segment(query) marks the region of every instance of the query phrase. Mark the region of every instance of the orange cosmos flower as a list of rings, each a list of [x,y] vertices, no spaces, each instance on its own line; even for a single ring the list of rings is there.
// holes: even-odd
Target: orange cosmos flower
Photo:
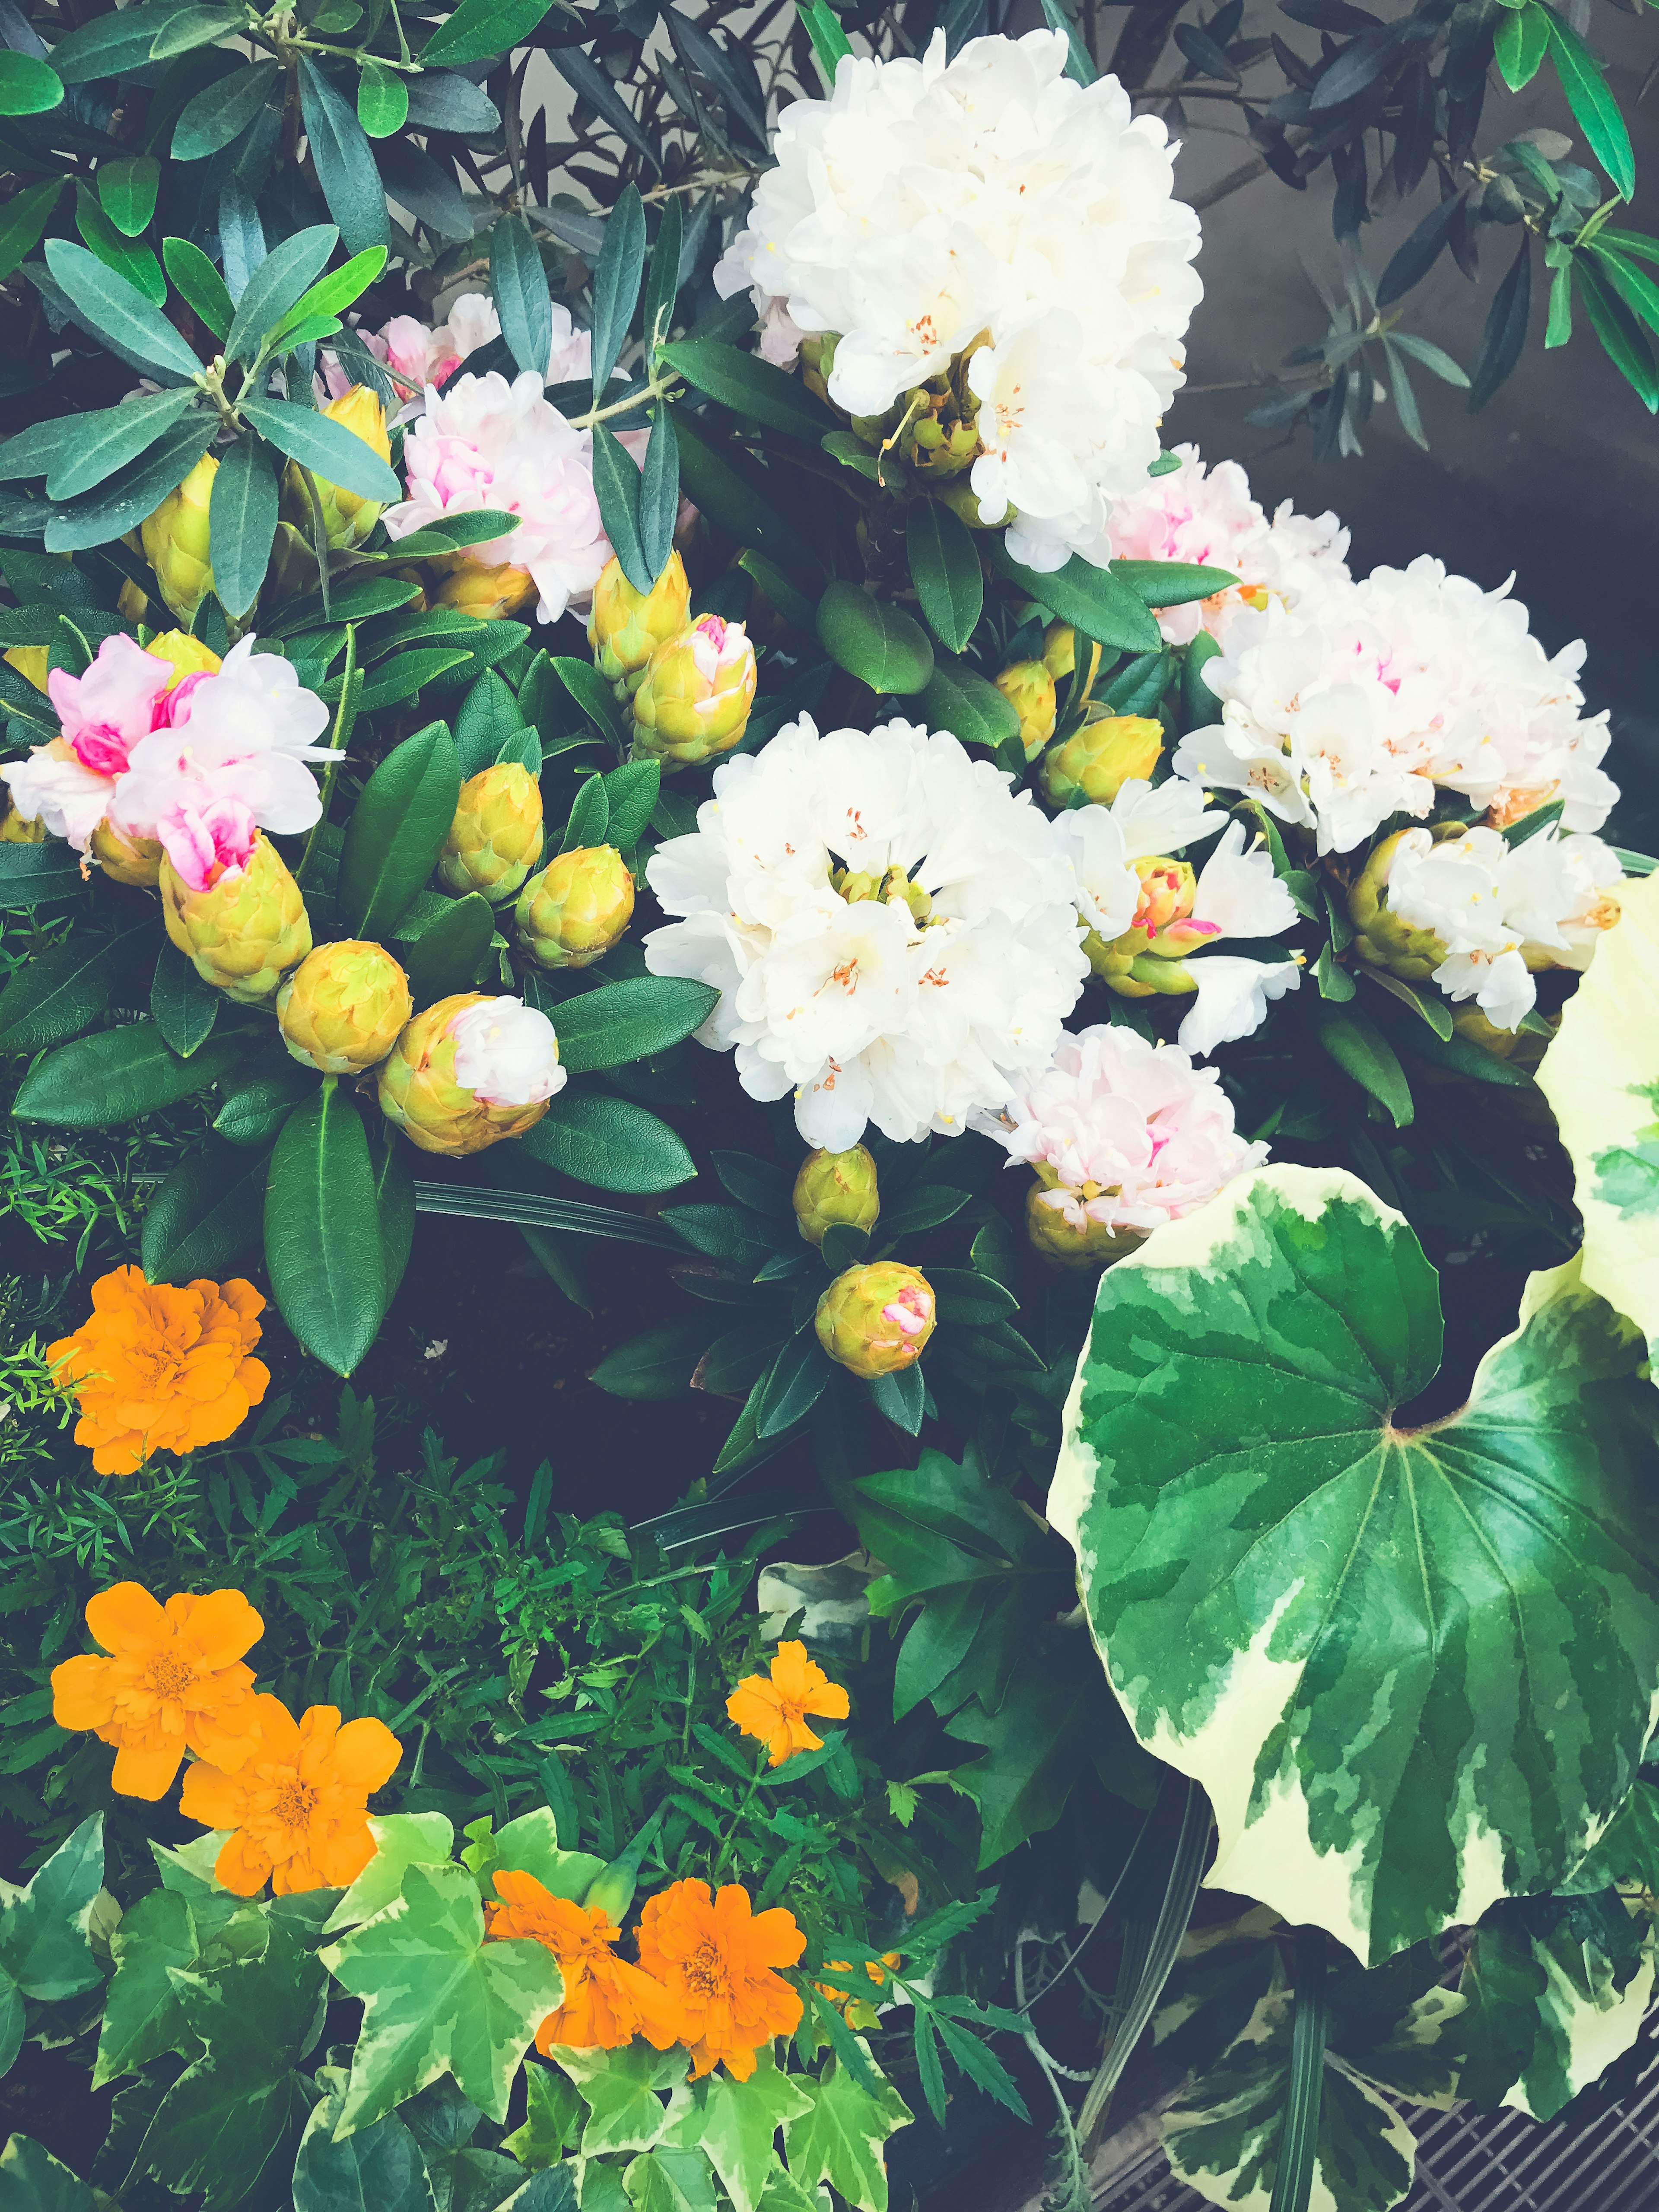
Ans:
[[[216,1860],[215,1875],[222,1887],[242,1897],[256,1895],[269,1877],[276,1895],[349,1884],[372,1859],[377,1848],[368,1826],[367,1799],[390,1778],[402,1755],[399,1741],[378,1718],[358,1718],[342,1726],[338,1708],[313,1705],[297,1723],[276,1697],[261,1694],[254,1701],[260,1740],[239,1771],[231,1774],[210,1763],[194,1764],[185,1775],[180,1812],[210,1829],[233,1829]]]
[[[486,1903],[487,1935],[491,1940],[526,1938],[540,1942],[554,1953],[565,1978],[565,1996],[560,2008],[543,2019],[536,2035],[537,2048],[548,2056],[555,2045],[616,2049],[627,2045],[642,2030],[658,2050],[667,2049],[680,2038],[677,2010],[667,1991],[639,1967],[617,1957],[611,1948],[621,1935],[602,1907],[589,1908],[552,1895],[538,1879],[525,1872],[508,1870],[493,1876],[501,1903]]]
[[[46,1358],[60,1383],[76,1395],[81,1413],[75,1441],[93,1446],[94,1470],[102,1474],[131,1474],[161,1449],[181,1454],[228,1437],[268,1389],[269,1370],[249,1355],[263,1334],[256,1318],[266,1302],[245,1279],[220,1285],[204,1279],[182,1288],[149,1285],[139,1267],[126,1266],[104,1276],[93,1286],[93,1313],[78,1331],[47,1346]]]
[[[152,1801],[161,1799],[172,1785],[186,1749],[231,1772],[240,1768],[258,1740],[252,1670],[241,1658],[263,1633],[264,1621],[241,1593],[222,1589],[201,1596],[177,1593],[162,1604],[136,1582],[123,1582],[90,1598],[84,1610],[88,1628],[111,1656],[76,1656],[52,1671],[53,1718],[61,1728],[91,1730],[118,1750],[111,1782],[116,1792]]]
[[[821,1747],[822,1740],[806,1723],[806,1714],[840,1720],[848,1717],[849,1702],[847,1689],[831,1683],[822,1669],[809,1658],[803,1643],[781,1643],[771,1664],[770,1679],[758,1674],[743,1678],[726,1702],[727,1717],[744,1733],[769,1744],[769,1765],[775,1769],[799,1751]]]
[[[805,1937],[788,1911],[777,1907],[754,1917],[747,1892],[739,1885],[726,1885],[713,1898],[707,1882],[684,1880],[647,1901],[639,1932],[640,1965],[670,1993],[679,2014],[678,2037],[690,2049],[694,2079],[707,2074],[723,2060],[733,2078],[746,2081],[755,2069],[757,2049],[799,2026],[802,1998],[774,1969],[796,1964],[805,1948]]]

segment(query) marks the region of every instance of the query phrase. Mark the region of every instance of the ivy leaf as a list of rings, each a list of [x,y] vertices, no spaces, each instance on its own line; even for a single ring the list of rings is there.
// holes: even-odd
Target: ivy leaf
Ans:
[[[622,2171],[623,2188],[635,2212],[715,2212],[717,2195],[708,2159],[695,2148],[664,2149],[649,2152],[631,2160]]]
[[[497,2123],[504,2120],[513,2078],[538,2024],[562,2002],[563,1979],[550,1953],[537,1942],[519,1941],[483,1943],[483,1915],[476,1885],[465,1868],[410,1865],[395,1905],[321,1954],[322,1962],[366,2007],[341,2123],[354,2128],[377,2119],[447,2070],[465,2095]]]
[[[185,1894],[163,1886],[143,1896],[126,1911],[110,1938],[116,1969],[106,1997],[92,2086],[95,2089],[166,2051],[178,2049],[188,2035],[181,1999],[170,1970],[190,1968],[198,1957],[197,1929]]]
[[[393,2113],[336,2142],[333,2133],[340,2115],[346,2075],[343,2068],[319,2069],[319,2080],[327,2093],[311,2113],[300,2144],[293,2174],[293,2212],[439,2212],[438,2202],[419,2143],[402,2118]]]
[[[550,2068],[526,2061],[526,2118],[518,2130],[502,2138],[502,2148],[528,2170],[538,2171],[556,2166],[579,2132],[583,2106],[573,2086]]]
[[[10,2212],[109,2212],[111,2200],[83,2181],[52,2155],[43,2144],[21,2133],[11,2134],[0,2154],[0,2200]]]
[[[103,1976],[87,1939],[94,1904],[103,1884],[104,1860],[101,1814],[82,1821],[23,1887],[0,1882],[0,1965],[27,1997],[46,2002],[66,1998],[97,1986]]]
[[[1346,1172],[1275,1166],[1250,1175],[1103,1276],[1067,1416],[1048,1516],[1079,1552],[1080,1589],[1109,1677],[1144,1744],[1207,1789],[1221,1833],[1212,1882],[1325,1928],[1369,1964],[1472,1918],[1504,1893],[1549,1888],[1578,1863],[1629,1788],[1642,1753],[1659,1662],[1659,1516],[1650,1480],[1659,1400],[1639,1375],[1640,1344],[1570,1266],[1530,1279],[1517,1330],[1486,1355],[1463,1409],[1423,1430],[1396,1430],[1392,1415],[1431,1380],[1443,1340],[1434,1274],[1408,1224]]]
[[[331,1934],[368,1920],[398,1899],[404,1871],[410,1865],[443,1865],[451,1862],[453,1838],[453,1824],[440,1812],[372,1818],[368,1825],[376,1845],[375,1856],[350,1886],[325,1924],[325,1933]]]
[[[813,2099],[805,2077],[788,2075],[778,2069],[771,2051],[760,2051],[755,2070],[747,2081],[738,2081],[722,2072],[708,2079],[696,2139],[708,2155],[737,2212],[757,2212],[769,2179],[777,2166],[775,2140],[779,2126],[811,2111]]]
[[[1659,1244],[1659,875],[1621,884],[1620,919],[1597,945],[1597,958],[1565,1005],[1559,1030],[1537,1070],[1536,1080],[1549,1103],[1575,1171],[1575,1200],[1583,1220],[1583,1280],[1646,1333],[1651,1355],[1659,1357],[1659,1276],[1654,1261]]]
[[[883,2147],[887,2138],[914,2117],[891,2083],[873,2069],[880,2088],[876,2095],[863,2087],[837,2058],[828,2062],[820,2077],[799,2076],[812,2098],[809,2111],[784,2123],[785,2144],[791,2178],[809,2189],[823,2179],[861,2212],[888,2212],[888,2183]],[[854,2038],[867,2060],[869,2053],[863,2039]]]
[[[549,2055],[572,2082],[589,2110],[580,2146],[585,2160],[602,2153],[649,2150],[661,2140],[668,2116],[658,2094],[684,2076],[684,2053],[659,2054],[641,2040],[613,2052],[557,2045]]]

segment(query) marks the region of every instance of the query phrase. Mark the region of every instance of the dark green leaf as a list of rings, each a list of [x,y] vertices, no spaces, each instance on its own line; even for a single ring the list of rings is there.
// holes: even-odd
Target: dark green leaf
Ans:
[[[0,1053],[30,1054],[73,1037],[104,1012],[119,975],[121,956],[149,932],[131,933],[126,939],[94,939],[78,933],[64,943],[39,951],[17,969],[0,995]]]
[[[963,743],[982,744],[994,750],[1010,738],[1018,738],[1018,712],[1000,690],[966,663],[947,654],[935,654],[933,671],[918,699],[918,712],[929,729],[949,731]]]
[[[128,352],[144,362],[166,383],[195,380],[203,366],[177,331],[144,296],[86,249],[64,239],[48,240],[45,257],[52,277],[94,329],[118,340]]]
[[[226,9],[204,5],[188,5],[169,11],[150,43],[149,59],[169,59],[235,35],[246,28],[246,18]]]
[[[244,418],[282,450],[323,480],[369,500],[394,501],[402,497],[403,486],[388,465],[349,428],[312,409],[286,402],[245,398],[238,403]]]
[[[368,138],[388,137],[403,128],[410,111],[408,79],[371,62],[362,67],[358,86],[357,118]]]
[[[703,432],[682,413],[677,418],[682,478],[686,495],[705,513],[746,544],[753,545],[775,561],[797,587],[816,597],[822,586],[824,565],[806,537],[733,467],[723,451],[707,442]]]
[[[63,104],[65,82],[46,61],[18,51],[0,52],[0,116],[25,116],[47,112]]]
[[[470,688],[457,714],[454,734],[460,774],[464,782],[495,763],[504,742],[523,728],[523,719],[516,698],[499,672],[488,668]],[[539,775],[540,752],[538,744],[536,750],[536,773]]]
[[[462,0],[462,3],[434,33],[420,52],[423,68],[441,63],[453,68],[507,52],[524,42],[548,13],[551,0]]]
[[[211,1126],[230,1143],[246,1149],[272,1142],[293,1107],[319,1083],[316,1073],[284,1056],[281,1061],[245,1075],[232,1076],[225,1084],[223,1102]]]
[[[1328,1003],[1322,1010],[1318,1030],[1319,1040],[1328,1054],[1352,1079],[1386,1109],[1396,1127],[1407,1127],[1413,1119],[1413,1109],[1409,1085],[1393,1048],[1368,1017],[1356,1012],[1337,1012]]]
[[[316,1096],[296,1107],[281,1130],[271,1160],[264,1212],[265,1254],[273,1296],[288,1325],[305,1348],[338,1374],[349,1376],[374,1340],[386,1304],[385,1264],[376,1189],[363,1122],[349,1091],[329,1078]]]
[[[55,424],[70,434],[50,468],[46,488],[50,498],[68,500],[92,489],[143,453],[194,404],[197,394],[186,387],[137,398],[116,407],[90,414],[71,416]],[[0,450],[0,465],[9,460],[22,439],[15,437]]]
[[[639,489],[639,536],[644,572],[654,580],[665,568],[672,556],[679,503],[679,469],[678,441],[672,408],[659,403],[653,415]]]
[[[210,498],[210,526],[215,592],[228,615],[240,619],[250,611],[264,579],[278,521],[279,483],[268,447],[251,436],[238,440],[221,459]]]
[[[834,428],[834,416],[794,378],[754,355],[710,340],[686,338],[660,348],[660,358],[696,388],[742,417],[801,438],[815,447],[825,432]]]
[[[626,577],[638,592],[649,593],[655,577],[646,562],[641,539],[639,514],[641,477],[637,465],[607,424],[597,422],[592,428],[592,462],[593,484],[605,530]]]
[[[690,1319],[652,1330],[611,1352],[592,1371],[589,1379],[612,1395],[648,1401],[673,1399],[685,1391],[708,1343],[711,1325],[702,1319]]]
[[[79,855],[64,844],[56,842],[31,845],[0,844],[0,910],[24,908],[75,894],[82,887]]]
[[[160,165],[153,155],[140,155],[100,162],[96,173],[97,196],[103,212],[123,238],[136,239],[146,229],[154,214],[160,182]]]
[[[415,939],[400,945],[410,988],[417,1008],[475,986],[495,931],[495,913],[488,899],[474,891],[453,902]]]
[[[995,565],[1042,608],[1103,646],[1134,653],[1158,652],[1163,637],[1142,597],[1118,580],[1114,571],[1097,568],[1075,555],[1058,571],[1038,573],[1012,560],[1000,536],[993,540]]]
[[[677,196],[664,202],[655,244],[653,249],[646,289],[644,311],[644,332],[647,347],[666,338],[672,327],[681,280],[679,268],[684,237],[684,223],[680,199]]]
[[[18,1118],[45,1121],[71,1127],[97,1127],[115,1124],[177,1103],[222,1079],[241,1049],[234,1041],[215,1040],[186,1060],[170,1050],[153,1021],[144,1021],[78,1040],[48,1054],[25,1078],[12,1107]]]
[[[667,1123],[630,1101],[567,1089],[551,1100],[547,1115],[518,1139],[528,1154],[570,1178],[603,1189],[640,1194],[655,1194],[674,1188],[696,1175],[695,1163],[680,1138]]]
[[[434,723],[396,746],[373,774],[348,823],[339,877],[338,903],[343,921],[356,935],[380,939],[388,936],[431,872],[454,817],[461,781],[456,748],[445,724]]]
[[[189,473],[217,433],[217,418],[204,409],[186,413],[138,459],[81,499],[58,507],[47,525],[44,543],[48,552],[73,552],[110,543],[142,522]]]
[[[594,404],[599,403],[630,326],[638,300],[644,264],[646,237],[643,208],[637,186],[630,183],[621,194],[606,223],[605,239],[592,279],[592,369]]]
[[[781,1352],[768,1376],[765,1391],[756,1413],[757,1436],[763,1438],[781,1434],[806,1416],[829,1384],[835,1367],[819,1344],[815,1332],[810,1326],[799,1332]]]
[[[549,49],[548,58],[578,96],[589,101],[611,126],[647,160],[654,169],[660,170],[660,161],[650,140],[630,110],[619,95],[610,76],[578,46],[560,46]]]
[[[958,655],[966,648],[982,611],[984,580],[972,533],[951,508],[932,499],[918,499],[910,504],[907,528],[907,548],[911,576],[916,586],[924,617],[942,645]]]
[[[562,1002],[553,1012],[562,1064],[572,1073],[599,1071],[664,1052],[691,1034],[713,1013],[720,995],[713,987],[690,978],[644,976],[603,986]]]
[[[67,179],[58,175],[17,193],[0,211],[0,281],[10,276],[40,239],[53,213]]]
[[[204,159],[232,143],[249,127],[276,88],[281,65],[272,58],[244,64],[230,76],[210,84],[187,101],[174,126],[171,150],[173,159],[188,162]]]
[[[149,997],[150,1012],[166,1043],[182,1058],[189,1058],[205,1041],[213,1030],[222,1001],[221,994],[200,976],[191,962],[169,941],[163,943],[158,957]]]
[[[170,237],[162,241],[162,259],[169,278],[199,318],[222,343],[227,338],[234,316],[234,307],[220,273],[202,251],[187,240]]]
[[[350,252],[390,245],[391,236],[385,194],[368,140],[354,111],[325,73],[308,58],[301,58],[298,68],[302,116],[313,157],[329,209]]]
[[[490,236],[490,284],[507,347],[520,370],[530,370],[544,380],[552,349],[552,318],[550,293],[542,258],[524,216],[515,214],[499,218]]]
[[[615,699],[609,687],[590,662],[562,655],[553,655],[550,665],[584,714],[609,738],[619,743],[625,733]]]
[[[922,627],[896,606],[874,599],[854,584],[838,580],[827,586],[819,600],[816,617],[817,636],[832,659],[878,693],[910,695],[922,691],[934,672],[933,647]]]
[[[220,1281],[234,1272],[258,1249],[261,1221],[270,1155],[264,1149],[255,1152],[222,1142],[184,1159],[165,1176],[145,1207],[140,1255],[148,1280],[182,1285],[204,1277]]]
[[[1581,37],[1553,7],[1547,7],[1549,40],[1556,70],[1570,106],[1595,155],[1624,199],[1632,198],[1635,186],[1635,160],[1627,126],[1596,60]]]
[[[1190,562],[1114,559],[1109,573],[1112,580],[1128,587],[1150,608],[1161,609],[1202,599],[1237,586],[1239,579],[1231,572]]]

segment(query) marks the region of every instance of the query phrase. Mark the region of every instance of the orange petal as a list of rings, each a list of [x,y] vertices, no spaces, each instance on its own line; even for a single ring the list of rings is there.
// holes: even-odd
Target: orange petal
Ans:
[[[321,1875],[321,1884],[314,1886],[348,1887],[374,1857],[378,1847],[365,1820],[359,1826],[342,1828],[325,1840],[314,1854]]]
[[[775,1907],[755,1917],[745,1932],[745,1956],[752,1962],[771,1967],[793,1966],[799,1961],[805,1949],[806,1938],[786,1908]]]
[[[264,1633],[264,1620],[240,1591],[218,1589],[198,1599],[191,1609],[184,1640],[197,1653],[204,1669],[215,1672],[237,1662]]]
[[[80,1730],[98,1729],[106,1724],[112,1715],[115,1684],[110,1660],[87,1654],[72,1657],[53,1668],[51,1679],[53,1697],[52,1718],[60,1728]]]
[[[849,1694],[845,1687],[827,1681],[809,1696],[805,1709],[817,1717],[834,1719],[847,1719],[850,1713]]]
[[[116,1793],[150,1802],[161,1800],[170,1789],[182,1759],[182,1748],[152,1750],[124,1746],[118,1750],[111,1778],[111,1785]]]
[[[167,1637],[168,1628],[163,1608],[149,1591],[134,1581],[119,1583],[89,1598],[84,1609],[87,1624],[94,1638],[110,1652],[148,1654]]]
[[[514,1908],[531,1911],[550,1917],[550,1909],[555,1900],[538,1879],[524,1871],[504,1869],[493,1874],[493,1885],[499,1897]]]
[[[253,1700],[256,1723],[261,1742],[261,1755],[279,1765],[298,1765],[301,1740],[300,1728],[281,1699],[270,1693],[259,1693]]]
[[[301,1773],[311,1782],[318,1781],[328,1769],[330,1755],[340,1727],[340,1709],[331,1705],[315,1705],[307,1708],[298,1722],[298,1762]]]
[[[273,1863],[269,1854],[240,1831],[229,1837],[216,1860],[215,1874],[221,1885],[238,1896],[251,1897],[258,1893],[271,1874]]]
[[[363,1717],[348,1723],[335,1737],[329,1764],[332,1778],[367,1795],[380,1788],[394,1771],[401,1758],[401,1743],[380,1719]]]
[[[245,1815],[248,1799],[242,1781],[202,1760],[191,1764],[185,1773],[179,1808],[182,1814],[211,1830],[236,1828]]]

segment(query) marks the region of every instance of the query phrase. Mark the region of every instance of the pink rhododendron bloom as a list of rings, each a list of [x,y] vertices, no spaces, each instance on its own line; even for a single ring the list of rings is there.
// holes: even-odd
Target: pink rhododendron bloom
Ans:
[[[1000,1116],[978,1124],[1009,1151],[1012,1163],[1043,1164],[1059,1180],[1037,1199],[1076,1229],[1089,1222],[1141,1235],[1192,1212],[1237,1176],[1267,1158],[1267,1146],[1246,1142],[1235,1131],[1233,1109],[1213,1069],[1195,1070],[1188,1052],[1171,1043],[1154,1044],[1121,1025],[1099,1024],[1077,1033],[1063,1032],[1048,1066],[1018,1090]]]
[[[441,390],[464,361],[501,333],[499,319],[493,301],[484,293],[466,293],[454,300],[446,322],[434,328],[410,316],[393,317],[377,333],[358,331],[368,350],[386,366],[395,386],[405,399],[416,398],[428,386]],[[568,309],[556,301],[552,308],[552,339],[544,380],[552,385],[588,378],[591,373],[591,340],[588,331],[574,328]],[[321,354],[320,378],[326,398],[343,397],[354,381],[331,352]]]
[[[59,669],[50,672],[47,689],[62,725],[59,737],[0,769],[21,815],[44,819],[49,831],[83,851],[109,808],[116,779],[126,770],[133,747],[167,720],[175,702],[167,690],[175,674],[171,664],[143,651],[131,637],[119,633],[103,641],[93,662],[79,678]]]
[[[577,430],[546,399],[536,372],[526,370],[510,383],[498,373],[462,376],[445,392],[428,387],[424,414],[413,424],[404,449],[409,499],[386,510],[382,520],[395,540],[447,516],[493,507],[520,516],[518,531],[465,550],[465,558],[486,568],[508,563],[528,570],[539,590],[538,619],[554,622],[570,607],[584,607],[611,554],[592,484],[591,434]]]
[[[125,835],[158,840],[182,879],[193,890],[204,889],[223,868],[244,865],[260,828],[285,835],[309,830],[321,813],[319,786],[306,763],[330,759],[330,750],[313,742],[328,727],[329,709],[318,696],[301,686],[294,666],[276,654],[255,654],[251,635],[230,650],[220,671],[177,691],[173,721],[137,742],[108,805],[111,819]]]

